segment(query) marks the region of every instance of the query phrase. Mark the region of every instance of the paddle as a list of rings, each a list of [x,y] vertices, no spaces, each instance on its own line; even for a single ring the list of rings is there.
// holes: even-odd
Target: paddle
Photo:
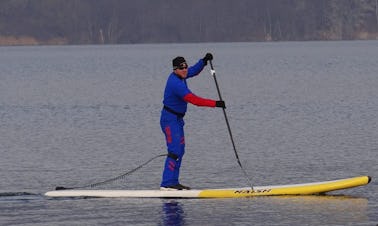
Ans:
[[[239,165],[247,180],[252,190],[253,190],[253,187],[250,179],[247,173],[244,169],[240,161],[239,156],[237,152],[231,129],[226,112],[225,108],[222,108],[228,130],[233,148],[235,156]],[[218,94],[219,98],[219,100],[223,101],[220,90],[217,80],[214,68],[212,62],[212,60],[209,60],[210,65],[211,69],[210,73],[212,74],[214,79]]]

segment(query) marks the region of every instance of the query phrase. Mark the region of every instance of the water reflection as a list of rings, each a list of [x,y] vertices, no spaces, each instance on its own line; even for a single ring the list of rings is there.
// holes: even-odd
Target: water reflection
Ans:
[[[368,199],[364,198],[341,195],[320,195],[318,196],[287,196],[273,197],[269,198],[269,204],[274,205],[274,209],[276,210],[284,211],[288,217],[289,216],[296,218],[301,218],[310,215],[314,217],[310,221],[332,224],[338,224],[342,225],[346,222],[355,223],[365,222],[369,221],[368,210]]]
[[[185,225],[185,213],[183,209],[182,204],[174,200],[166,200],[168,201],[164,201],[162,208],[162,224],[160,225],[169,226],[178,226]]]

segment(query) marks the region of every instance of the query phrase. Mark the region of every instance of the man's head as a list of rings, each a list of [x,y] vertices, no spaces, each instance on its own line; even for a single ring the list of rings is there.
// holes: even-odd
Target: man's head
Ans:
[[[172,61],[174,73],[176,74],[181,78],[186,78],[187,74],[187,70],[188,66],[184,57],[179,56],[175,58]]]

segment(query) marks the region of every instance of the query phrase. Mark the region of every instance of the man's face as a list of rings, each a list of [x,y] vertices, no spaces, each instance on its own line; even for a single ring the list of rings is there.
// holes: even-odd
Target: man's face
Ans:
[[[178,68],[174,70],[174,73],[178,75],[179,77],[184,79],[185,78],[187,77],[188,69],[188,65],[185,63],[181,63],[179,67]]]

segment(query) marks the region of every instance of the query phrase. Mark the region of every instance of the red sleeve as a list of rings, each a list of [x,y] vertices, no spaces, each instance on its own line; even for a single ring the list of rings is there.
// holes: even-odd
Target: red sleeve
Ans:
[[[215,100],[207,99],[202,98],[197,96],[192,93],[187,93],[189,94],[185,95],[183,99],[187,102],[188,102],[197,106],[201,106],[214,107],[216,106],[216,102]]]

